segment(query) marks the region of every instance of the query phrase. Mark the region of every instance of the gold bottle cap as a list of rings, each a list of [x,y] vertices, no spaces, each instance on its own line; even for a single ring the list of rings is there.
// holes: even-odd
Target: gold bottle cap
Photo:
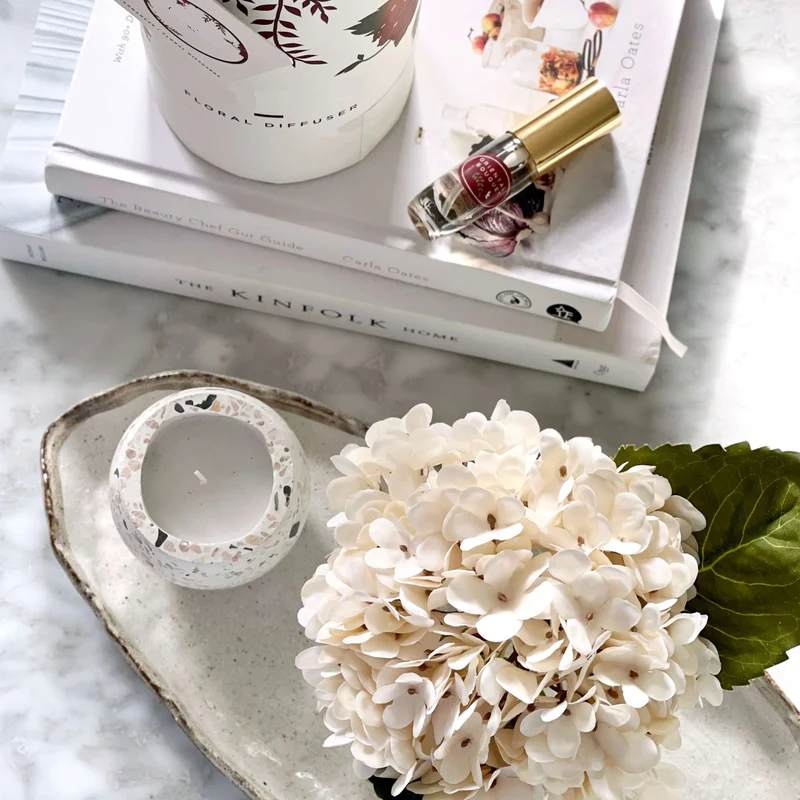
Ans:
[[[621,124],[622,119],[620,110],[612,94],[602,82],[592,77],[542,108],[531,120],[513,132],[523,143],[530,154],[538,174],[547,173],[560,163],[588,145],[605,136]]]

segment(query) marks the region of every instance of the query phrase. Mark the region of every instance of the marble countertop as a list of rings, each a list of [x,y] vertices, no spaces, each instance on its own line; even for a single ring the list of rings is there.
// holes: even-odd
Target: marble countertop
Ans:
[[[0,796],[5,800],[232,800],[243,796],[212,769],[128,666],[50,555],[36,456],[42,432],[51,419],[85,396],[132,377],[179,367],[226,373],[299,391],[366,420],[401,413],[419,400],[432,402],[440,419],[451,420],[473,409],[490,410],[500,396],[568,435],[590,435],[610,450],[625,442],[736,442],[800,450],[794,345],[800,333],[800,280],[794,239],[798,203],[792,191],[800,178],[800,84],[796,81],[800,10],[795,0],[728,0],[669,318],[674,332],[691,347],[683,362],[666,352],[651,387],[643,395],[282,319],[14,264],[0,268],[0,579]],[[0,0],[0,143],[4,139],[33,29],[37,0]]]

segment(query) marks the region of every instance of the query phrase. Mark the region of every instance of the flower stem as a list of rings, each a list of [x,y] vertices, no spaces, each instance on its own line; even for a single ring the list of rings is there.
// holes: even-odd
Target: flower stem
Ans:
[[[386,42],[378,51],[368,58],[360,58],[347,67],[340,71],[337,75],[338,76],[350,71],[357,66],[366,63],[379,55],[383,52],[390,43],[391,42]]]
[[[277,5],[273,27],[273,40],[276,47],[278,49],[285,54],[291,59],[292,65],[294,68],[296,65],[296,58],[284,48],[279,40],[279,25],[282,11],[283,11],[285,0],[277,0]]]

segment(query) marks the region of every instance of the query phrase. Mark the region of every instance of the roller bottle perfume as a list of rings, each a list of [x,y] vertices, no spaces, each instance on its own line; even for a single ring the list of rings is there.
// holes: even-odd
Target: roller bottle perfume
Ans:
[[[444,175],[420,193],[409,205],[409,215],[417,230],[425,239],[433,240],[458,232],[529,186],[540,176],[549,172],[569,157],[609,133],[621,123],[620,111],[610,91],[597,79],[591,78],[544,107],[524,125],[499,137]]]

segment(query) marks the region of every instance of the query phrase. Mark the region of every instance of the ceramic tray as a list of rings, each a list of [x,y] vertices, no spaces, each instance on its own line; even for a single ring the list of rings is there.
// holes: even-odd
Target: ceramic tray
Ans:
[[[294,656],[308,645],[295,619],[301,586],[332,547],[323,488],[334,473],[328,457],[364,434],[363,423],[289,392],[205,373],[176,372],[135,380],[83,401],[52,424],[43,439],[42,456],[45,496],[54,552],[76,587],[123,650],[132,667],[152,687],[201,750],[224,773],[254,800],[374,800],[371,786],[353,777],[347,749],[322,750],[326,732],[315,714],[312,694],[293,665]],[[200,592],[179,588],[159,579],[130,555],[114,529],[107,498],[107,473],[114,448],[126,426],[143,409],[168,392],[204,385],[222,385],[248,393],[273,406],[291,425],[306,450],[312,470],[312,503],[309,521],[296,547],[274,572],[245,587],[219,592]],[[709,708],[684,715],[684,748],[666,758],[689,774],[686,800],[797,800],[800,787],[799,727],[797,714],[767,681],[729,694],[720,710]]]

